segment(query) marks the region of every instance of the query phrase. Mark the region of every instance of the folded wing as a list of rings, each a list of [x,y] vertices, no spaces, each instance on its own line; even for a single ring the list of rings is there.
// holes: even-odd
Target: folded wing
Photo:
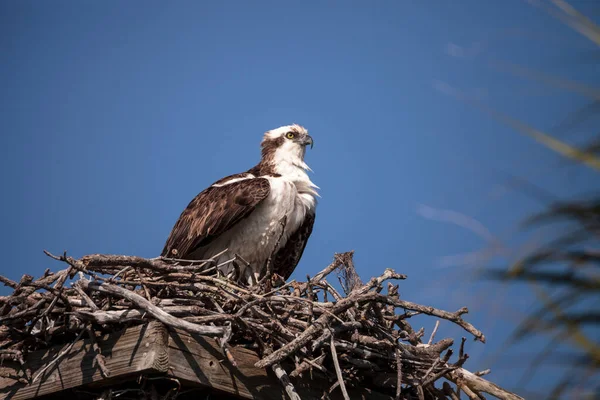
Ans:
[[[198,248],[206,245],[223,233],[230,229],[253,212],[256,208],[268,195],[270,191],[270,185],[268,180],[264,178],[232,179],[233,183],[228,183],[226,177],[200,193],[193,199],[182,213],[172,230],[161,253],[162,257],[168,257],[186,259]]]

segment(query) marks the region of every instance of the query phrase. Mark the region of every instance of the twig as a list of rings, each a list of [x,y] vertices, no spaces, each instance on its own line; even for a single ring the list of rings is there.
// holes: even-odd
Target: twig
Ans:
[[[465,386],[478,392],[487,393],[500,399],[507,400],[524,400],[523,398],[513,393],[502,388],[497,385],[482,378],[470,372],[463,368],[459,368],[450,372],[446,376],[450,380],[458,384],[458,382],[464,382],[462,387],[466,394]]]
[[[78,292],[78,293],[89,307],[94,311],[98,311],[99,309],[97,305],[94,302],[83,290],[80,286],[78,282],[77,282],[71,286]]]
[[[200,326],[174,317],[163,311],[142,297],[126,289],[106,283],[98,284],[100,283],[84,280],[80,280],[81,284],[84,289],[95,290],[105,293],[113,294],[126,299],[143,309],[155,318],[164,323],[173,327],[182,329],[189,332],[210,336],[221,336],[225,334],[227,328],[208,326]]]
[[[271,367],[277,377],[284,388],[290,400],[301,400],[301,398],[296,391],[287,374],[284,370],[279,363],[274,363]]]
[[[437,319],[435,325],[428,342],[428,345],[431,345],[435,337],[435,335],[438,329],[440,321],[438,320]]]
[[[290,377],[295,377],[299,376],[304,372],[312,367],[316,368],[325,373],[328,371],[319,363],[322,363],[326,356],[326,354],[323,354],[313,360],[306,358],[290,373]]]
[[[399,400],[401,399],[402,383],[402,357],[401,353],[400,348],[395,349],[396,354],[396,358],[397,378],[396,393],[395,400]]]
[[[64,349],[49,363],[37,373],[32,382],[35,383],[43,373],[60,361],[60,359],[69,353],[69,352],[77,342],[82,336],[85,331],[81,330],[80,332],[74,341],[73,341]]]
[[[345,400],[350,400],[349,396],[344,383],[342,373],[336,351],[335,346],[333,334],[330,339],[330,345],[331,353],[337,377],[341,391]]]
[[[142,287],[146,296],[147,300],[151,301],[152,299],[152,297],[149,290],[148,289],[142,276],[141,270],[138,266],[138,268],[136,268],[136,272],[140,281],[140,284]]]
[[[102,377],[106,378],[110,376],[110,372],[106,366],[105,359],[101,352],[100,346],[98,345],[96,337],[92,327],[89,323],[86,327],[86,330],[90,339],[92,343],[92,347],[96,354],[95,359],[101,371]]]
[[[345,253],[337,254],[334,255],[334,261],[323,270],[315,275],[307,284],[312,285],[322,280],[326,276],[332,272],[345,262],[348,258],[353,256],[353,251]]]
[[[453,313],[435,308],[430,306],[423,306],[410,302],[397,299],[391,299],[379,294],[373,294],[375,298],[379,301],[402,308],[414,311],[418,311],[424,314],[431,315],[451,321],[460,326],[468,332],[472,334],[475,338],[485,344],[485,337],[483,333],[475,328],[473,325],[465,321],[460,316],[468,312],[468,308],[464,307]]]
[[[198,260],[182,259],[163,257],[158,257],[158,259],[174,263],[183,263],[190,264],[186,270],[195,270],[200,268],[208,264],[216,264],[215,260],[222,255],[226,253],[229,249],[225,249],[220,252],[214,255],[206,260]]]

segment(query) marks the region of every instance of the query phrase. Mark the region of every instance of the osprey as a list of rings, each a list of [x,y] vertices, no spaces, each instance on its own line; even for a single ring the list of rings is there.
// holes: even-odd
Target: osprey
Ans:
[[[286,279],[291,275],[302,255],[313,228],[319,188],[310,179],[307,173],[310,169],[304,161],[306,146],[313,146],[313,140],[304,127],[295,124],[278,128],[266,132],[261,143],[262,156],[260,162],[246,172],[228,176],[217,181],[197,195],[182,213],[173,228],[161,254],[165,257],[189,260],[204,260],[214,257],[217,264],[224,263],[219,268],[224,275],[254,285],[265,273],[269,265],[271,271]]]

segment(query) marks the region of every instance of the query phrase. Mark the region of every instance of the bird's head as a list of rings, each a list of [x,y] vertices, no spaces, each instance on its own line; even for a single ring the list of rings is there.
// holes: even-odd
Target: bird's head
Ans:
[[[276,128],[265,133],[261,144],[263,160],[277,165],[282,164],[290,164],[305,169],[309,168],[304,162],[305,149],[309,144],[312,149],[313,144],[313,140],[305,128],[296,124]]]

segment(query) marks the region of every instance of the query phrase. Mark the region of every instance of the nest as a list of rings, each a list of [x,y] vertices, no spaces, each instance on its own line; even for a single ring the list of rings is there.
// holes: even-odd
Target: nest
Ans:
[[[99,335],[151,320],[196,334],[214,337],[234,368],[237,363],[229,349],[234,345],[255,349],[260,358],[255,367],[272,369],[291,399],[300,399],[290,378],[307,379],[314,373],[325,375],[333,383],[328,392],[340,391],[348,399],[347,387],[373,388],[398,399],[457,399],[463,390],[471,399],[484,398],[482,392],[504,399],[521,398],[481,378],[482,373],[471,373],[462,367],[468,357],[464,347],[466,339],[462,338],[457,355],[453,357],[453,339],[434,340],[439,321],[424,343],[424,329],[415,331],[408,322],[411,317],[424,314],[456,324],[482,343],[485,339],[484,334],[462,318],[467,308],[450,312],[399,299],[398,281],[407,277],[390,269],[364,283],[357,277],[350,252],[335,255],[333,263],[305,282],[264,279],[258,286],[246,287],[217,275],[214,261],[183,262],[179,260],[95,254],[76,259],[66,256],[49,256],[66,264],[66,268],[57,272],[46,271],[38,280],[26,274],[19,283],[0,276],[0,281],[15,290],[11,295],[0,297],[0,359],[20,362],[21,368],[13,378],[35,383],[62,354],[43,368],[31,372],[27,367],[27,353],[58,344],[73,343],[84,336],[93,340]],[[94,345],[97,364],[105,377],[110,374],[98,346]],[[343,294],[326,280],[333,277],[341,283]]]

